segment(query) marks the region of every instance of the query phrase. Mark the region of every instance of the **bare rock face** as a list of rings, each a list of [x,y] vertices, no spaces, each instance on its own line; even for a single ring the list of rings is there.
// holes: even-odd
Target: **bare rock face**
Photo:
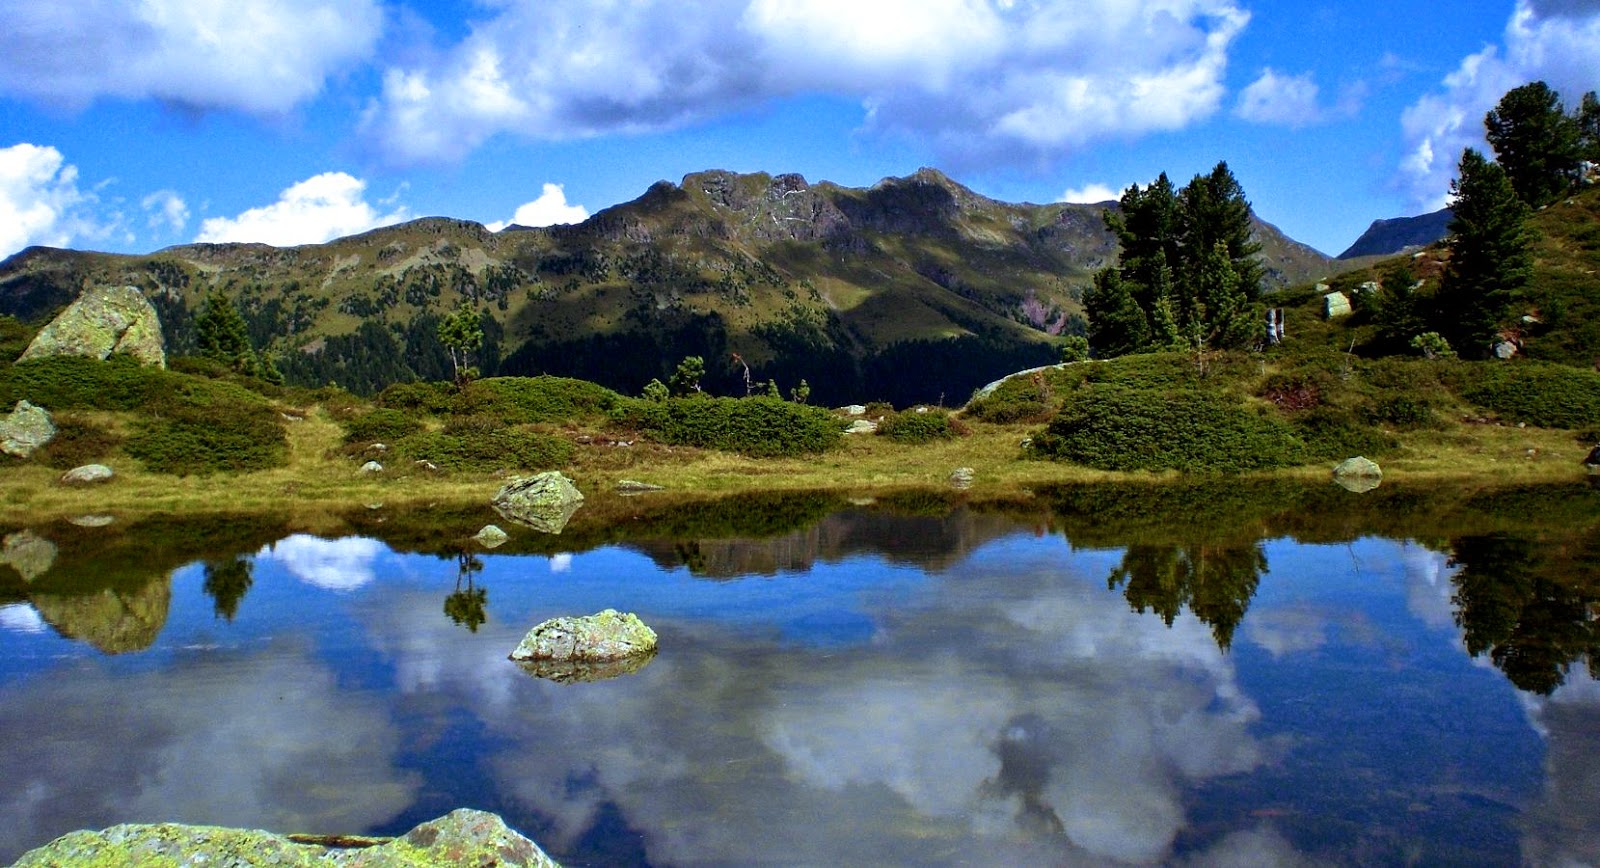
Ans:
[[[558,864],[529,839],[507,826],[496,814],[460,808],[441,818],[423,823],[398,839],[349,839],[285,836],[263,831],[174,824],[124,824],[100,831],[76,831],[23,855],[16,866],[105,865],[357,866],[371,868],[429,865],[518,866],[525,868],[559,868]],[[320,842],[334,840],[336,847]]]
[[[59,355],[76,355],[103,359],[117,352],[127,353],[145,364],[165,368],[164,341],[158,316],[154,308],[135,286],[102,286],[89,288],[40,332],[18,360],[20,361]]]
[[[53,419],[45,409],[36,406],[25,400],[20,400],[10,414],[0,417],[0,451],[23,459],[51,441],[57,432]]]
[[[632,613],[620,613],[613,609],[607,609],[593,615],[550,619],[534,627],[510,654],[510,659],[521,663],[533,674],[560,682],[593,681],[631,673],[643,667],[655,654],[658,642],[656,633]]]

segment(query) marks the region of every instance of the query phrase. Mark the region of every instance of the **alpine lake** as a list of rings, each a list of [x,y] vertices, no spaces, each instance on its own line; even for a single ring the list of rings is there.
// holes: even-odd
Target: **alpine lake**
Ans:
[[[593,497],[558,535],[511,525],[484,505],[399,510],[374,504],[313,528],[294,516],[174,518],[92,516],[0,529],[0,864],[73,829],[162,820],[326,834],[392,835],[461,806],[492,810],[568,865],[1598,864],[1600,848],[1600,491],[1585,483],[1502,489],[1385,484],[1374,491],[1223,478],[1215,483],[1058,487],[993,501],[945,490],[862,497],[824,493],[692,501],[665,494]],[[528,673],[506,655],[542,619],[610,608],[636,613],[660,634],[660,651],[642,667],[609,679],[563,683]],[[492,550],[470,538],[491,522],[511,536]]]

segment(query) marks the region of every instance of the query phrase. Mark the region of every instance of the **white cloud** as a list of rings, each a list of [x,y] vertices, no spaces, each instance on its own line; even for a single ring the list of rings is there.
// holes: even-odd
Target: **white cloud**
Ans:
[[[1283,75],[1269,68],[1241,92],[1235,110],[1236,117],[1254,123],[1299,127],[1318,121],[1321,113],[1318,107],[1318,87],[1309,73],[1293,76]]]
[[[24,633],[43,633],[48,627],[32,605],[23,603],[0,606],[0,629],[4,629]]]
[[[276,561],[296,577],[317,587],[338,591],[354,590],[375,580],[374,562],[386,549],[380,541],[356,537],[328,540],[304,534],[296,534],[261,549],[256,556],[258,561]]]
[[[488,224],[490,231],[498,232],[510,225],[517,225],[529,227],[540,227],[561,224],[581,223],[589,217],[589,212],[584,206],[566,202],[563,186],[546,182],[539,197],[518,207],[510,221],[498,221]]]
[[[430,59],[386,69],[382,94],[366,111],[362,126],[387,158],[400,163],[457,160],[497,133],[552,140],[666,129],[786,96],[822,93],[861,101],[867,128],[880,133],[909,133],[927,140],[949,159],[1024,160],[1106,139],[1181,128],[1215,113],[1222,101],[1228,50],[1250,17],[1235,0],[1044,0],[1027,4],[970,0],[864,3],[835,0],[710,0],[691,16],[664,0],[619,4],[536,3],[531,0],[507,0],[457,44]]]
[[[103,238],[111,229],[98,225],[90,210],[98,202],[93,193],[78,189],[78,172],[56,148],[23,143],[0,149],[0,258],[32,245],[64,247],[78,238]]]
[[[141,199],[141,207],[149,214],[148,225],[151,229],[170,231],[172,233],[181,233],[186,225],[190,215],[189,209],[183,198],[173,190],[160,190]]]
[[[343,172],[327,172],[299,182],[284,190],[277,202],[270,205],[250,209],[233,218],[216,217],[203,220],[197,242],[257,242],[279,246],[318,243],[400,222],[411,217],[403,205],[388,213],[381,213],[364,199],[366,183]]]
[[[379,0],[168,0],[129,3],[112,0],[9,0],[5,27],[0,29],[0,94],[78,106],[100,97],[158,99],[199,108],[223,108],[270,114],[282,113],[319,93],[330,76],[371,55],[385,23]]]
[[[1087,204],[1097,204],[1109,201],[1120,200],[1123,190],[1114,190],[1105,184],[1094,182],[1081,187],[1066,190],[1058,201],[1066,203]]]
[[[1569,108],[1583,92],[1592,89],[1600,78],[1600,8],[1590,3],[1519,0],[1504,32],[1502,44],[1493,45],[1463,59],[1458,68],[1443,79],[1441,90],[1423,96],[1402,114],[1402,130],[1406,153],[1401,162],[1398,183],[1420,209],[1443,207],[1462,150],[1470,146],[1485,149],[1482,118],[1508,90],[1533,80],[1543,80],[1566,96]]]

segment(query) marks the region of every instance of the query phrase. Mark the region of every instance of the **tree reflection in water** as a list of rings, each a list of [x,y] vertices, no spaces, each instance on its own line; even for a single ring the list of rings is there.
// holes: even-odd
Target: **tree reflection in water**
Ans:
[[[1106,585],[1112,590],[1124,585],[1124,595],[1134,610],[1142,614],[1148,609],[1162,618],[1169,628],[1186,605],[1201,622],[1209,626],[1220,649],[1228,651],[1236,627],[1241,623],[1263,575],[1268,569],[1264,547],[1259,543],[1248,546],[1129,545],[1119,566],[1111,572]]]
[[[479,627],[486,622],[487,589],[474,586],[474,576],[485,568],[482,560],[470,552],[463,550],[456,554],[458,570],[454,591],[444,599],[443,611],[454,623],[464,627],[470,632],[476,633]]]
[[[253,584],[253,560],[244,555],[237,555],[230,559],[206,560],[204,564],[203,591],[212,598],[215,616],[221,618],[230,623],[234,620],[241,602]]]
[[[1565,682],[1571,665],[1584,658],[1591,676],[1600,677],[1600,627],[1594,618],[1600,610],[1600,540],[1594,537],[1554,544],[1504,532],[1456,538],[1453,542],[1451,564],[1459,568],[1453,577],[1457,624],[1463,629],[1466,648],[1474,656],[1486,655],[1520,689],[1548,696]]]

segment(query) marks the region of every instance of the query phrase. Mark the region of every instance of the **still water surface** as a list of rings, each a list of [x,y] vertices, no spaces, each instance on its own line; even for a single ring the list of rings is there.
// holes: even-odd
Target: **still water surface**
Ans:
[[[1600,863],[1600,689],[1587,664],[1600,658],[1600,491],[1565,489],[1494,495],[1381,496],[1270,494],[1238,502],[1197,490],[1150,504],[1068,490],[998,507],[917,497],[856,506],[831,498],[724,505],[698,525],[694,509],[641,507],[632,524],[547,537],[523,530],[494,552],[461,541],[491,516],[357,516],[342,533],[321,536],[247,522],[88,529],[65,523],[7,530],[0,602],[0,862],[70,829],[158,819],[319,832],[396,833],[462,805],[496,811],[570,865],[1550,863]],[[565,685],[529,676],[505,656],[538,620],[610,607],[636,611],[661,634],[661,653],[636,675]]]

